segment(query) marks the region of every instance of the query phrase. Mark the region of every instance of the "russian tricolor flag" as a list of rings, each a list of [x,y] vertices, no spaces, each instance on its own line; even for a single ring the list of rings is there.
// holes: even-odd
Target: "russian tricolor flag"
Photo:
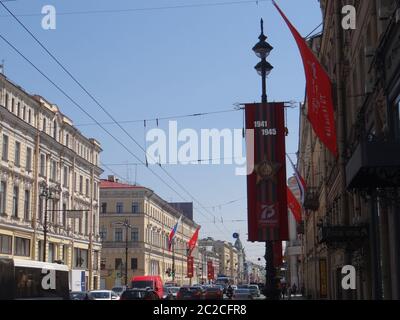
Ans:
[[[305,181],[298,171],[296,167],[288,154],[287,157],[289,160],[293,168],[296,181],[300,190],[301,199],[301,203],[303,206],[307,186]]]
[[[171,251],[172,244],[173,238],[174,238],[177,231],[177,230],[182,218],[182,214],[179,219],[171,231],[169,237],[169,251]]]

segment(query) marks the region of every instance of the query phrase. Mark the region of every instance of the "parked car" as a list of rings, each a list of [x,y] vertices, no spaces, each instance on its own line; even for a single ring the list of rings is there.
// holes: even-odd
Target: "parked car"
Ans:
[[[253,298],[252,294],[251,293],[250,289],[237,289],[234,293],[232,299],[235,300],[252,300]]]
[[[222,300],[223,298],[223,291],[220,287],[214,286],[216,287],[209,287],[205,288],[204,298],[208,300]]]
[[[88,292],[84,291],[72,291],[74,292],[70,292],[69,296],[70,300],[90,300],[90,297]]]
[[[180,300],[200,300],[204,298],[204,291],[202,287],[193,287],[183,286],[185,287],[181,287],[177,294],[177,299]]]
[[[119,300],[120,298],[116,293],[111,290],[95,290],[89,292],[89,296],[94,300]]]
[[[126,286],[115,286],[117,287],[113,287],[111,290],[115,292],[118,296],[121,296],[122,294],[127,288]]]
[[[249,285],[249,289],[250,291],[254,298],[255,297],[260,297],[260,291],[258,285]]]
[[[150,289],[126,289],[121,295],[120,300],[159,300],[159,298],[156,292]]]
[[[164,292],[163,299],[166,300],[176,300],[177,298],[177,294],[179,291],[180,287],[174,286],[176,287],[170,286],[166,286],[168,287],[164,287]]]
[[[132,278],[131,284],[131,288],[134,289],[145,289],[149,288],[154,291],[158,295],[159,299],[163,299],[164,291],[163,283],[160,276],[136,276]]]

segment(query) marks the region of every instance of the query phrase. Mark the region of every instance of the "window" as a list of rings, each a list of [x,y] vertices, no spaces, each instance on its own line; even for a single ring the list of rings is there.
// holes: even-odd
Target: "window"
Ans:
[[[90,185],[89,183],[89,179],[86,179],[85,182],[85,190],[86,188],[85,193],[88,198],[89,196],[89,189]]]
[[[93,268],[94,270],[98,270],[99,260],[99,253],[98,251],[94,251],[93,254]]]
[[[137,258],[131,258],[131,270],[137,270],[138,267],[138,263]]]
[[[26,171],[30,172],[32,167],[31,162],[32,164],[32,149],[28,147],[27,146],[26,155],[26,162],[25,167]]]
[[[8,93],[6,93],[5,98],[5,106],[8,110],[9,101],[9,97]]]
[[[42,131],[46,133],[47,129],[46,131],[46,118],[43,118],[43,124]]]
[[[106,212],[107,214],[107,203],[103,202],[101,205],[101,213],[105,214]]]
[[[29,109],[28,112],[28,123],[31,123],[31,109]]]
[[[99,233],[99,235],[101,239],[101,241],[106,241],[107,237],[107,231],[103,226]]]
[[[41,154],[40,157],[40,174],[42,177],[46,177],[46,158],[44,154]]]
[[[139,232],[138,228],[132,228],[131,231],[131,241],[136,242],[140,241],[139,240]]]
[[[94,191],[93,197],[96,201],[98,199],[97,195],[98,193],[97,186],[97,182],[95,182],[94,185],[94,189],[93,193]]]
[[[63,260],[64,264],[67,264],[68,262],[68,245],[63,245]]]
[[[15,146],[14,161],[15,166],[20,166],[20,158],[21,150],[21,146],[20,142],[15,142]]]
[[[74,252],[75,262],[74,261],[75,267],[83,268],[87,268],[88,264],[88,250],[78,248],[74,248]]]
[[[93,214],[92,219],[92,232],[95,236],[98,232],[96,231],[98,231],[97,228],[97,223],[96,214]]]
[[[132,213],[138,213],[139,211],[139,203],[137,202],[133,202],[132,205]]]
[[[57,179],[57,162],[54,160],[52,160],[51,163],[51,180],[56,181]]]
[[[118,242],[122,242],[122,239],[123,233],[121,228],[116,228],[115,231],[115,241]]]
[[[13,190],[13,199],[12,216],[14,217],[18,217],[18,203],[19,193],[19,189],[16,185]]]
[[[78,190],[77,187],[77,174],[75,171],[74,176],[74,182],[73,180],[74,186],[74,190],[77,191]]]
[[[69,146],[69,134],[66,134],[66,139],[65,144],[68,148]]]
[[[7,235],[4,235],[0,234],[0,253],[3,254],[12,254],[12,237]]]
[[[30,240],[28,239],[17,237],[15,237],[15,255],[20,256],[30,256]]]
[[[63,185],[64,187],[68,187],[68,167],[66,166],[64,166],[63,171]]]
[[[56,120],[54,120],[53,125],[53,138],[57,140],[57,124]]]
[[[84,176],[80,175],[79,186],[79,191],[82,195],[83,191],[83,177]]]
[[[14,113],[15,111],[15,100],[13,97],[12,99],[11,102],[12,100],[11,105],[11,112]]]
[[[29,221],[30,217],[30,192],[29,190],[25,190],[24,207],[24,219],[27,221]]]
[[[19,101],[17,104],[17,116],[20,117],[21,113],[21,105]]]
[[[117,270],[122,269],[122,259],[120,258],[116,258],[115,261],[115,269]]]
[[[7,161],[8,161],[8,136],[3,134],[2,152],[2,160]]]
[[[5,214],[6,202],[6,182],[2,181],[0,183],[0,214]]]
[[[26,116],[26,108],[25,104],[22,108],[22,118],[25,122]]]
[[[87,212],[84,212],[85,224],[85,234],[88,235],[89,233],[89,212],[85,211]]]
[[[48,262],[52,263],[53,261],[54,263],[55,257],[55,247],[54,243],[49,243],[48,246],[48,254],[47,258]]]
[[[62,223],[65,228],[67,227],[67,202],[63,202],[62,209]]]
[[[116,207],[116,212],[119,213],[123,213],[123,203],[121,202],[117,202]]]

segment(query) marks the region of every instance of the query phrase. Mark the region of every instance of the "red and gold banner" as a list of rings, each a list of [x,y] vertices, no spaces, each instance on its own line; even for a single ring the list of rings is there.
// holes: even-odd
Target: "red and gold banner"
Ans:
[[[337,141],[333,102],[331,81],[328,75],[306,42],[282,11],[274,0],[273,3],[288,26],[297,44],[301,54],[304,66],[306,78],[307,104],[308,102],[307,116],[315,133],[321,141],[331,152],[334,156],[338,155]]]
[[[288,207],[294,216],[297,223],[300,223],[302,219],[301,212],[301,206],[297,199],[292,192],[288,186],[287,188],[287,195]]]
[[[247,163],[248,167],[247,186],[248,208],[248,240],[254,242],[264,242],[270,240],[288,240],[288,219],[287,212],[286,179],[285,138],[284,113],[284,103],[269,103],[267,104],[249,104],[245,106],[247,137]],[[250,139],[251,133],[254,133],[254,139]]]
[[[191,278],[193,277],[194,269],[194,258],[192,256],[188,256],[187,259],[187,278]]]

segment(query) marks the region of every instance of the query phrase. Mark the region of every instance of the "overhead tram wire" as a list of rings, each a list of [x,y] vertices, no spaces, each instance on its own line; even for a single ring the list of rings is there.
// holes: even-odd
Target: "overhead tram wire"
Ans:
[[[71,74],[66,68],[45,46],[14,14],[14,13],[10,11],[6,5],[2,3],[0,3],[7,11],[23,28],[45,51],[70,77],[95,103],[106,114],[139,148],[143,151],[146,157],[147,152],[132,136],[124,127],[119,124],[116,120],[96,98]],[[164,168],[160,166],[161,170],[177,185],[196,202],[200,205],[200,207],[212,217],[215,218],[215,216],[202,205],[195,197]],[[102,125],[90,115],[86,112],[85,112],[88,116],[98,124],[104,130],[109,133]],[[2,37],[10,46],[12,44]],[[137,159],[139,158],[135,155],[133,156]],[[39,72],[39,70],[35,65],[35,67]],[[152,159],[155,164],[157,162]],[[146,166],[149,170],[151,169],[147,166]],[[13,45],[12,47],[16,49]],[[118,143],[120,143],[118,139]],[[156,176],[160,177],[159,175]],[[154,173],[155,172],[151,170]]]
[[[194,8],[217,7],[228,6],[250,4],[256,4],[268,2],[272,0],[242,0],[240,1],[212,2],[200,4],[191,4],[171,6],[150,7],[138,8],[113,9],[95,10],[70,11],[68,12],[57,12],[58,16],[87,15],[104,14],[123,14],[128,13],[139,12],[158,11],[182,9]],[[41,14],[35,13],[29,13],[25,14],[19,14],[16,16],[23,17],[29,17],[42,16]],[[4,18],[9,16],[3,15],[0,18]],[[11,1],[17,1],[15,0],[8,0]]]
[[[70,101],[77,107],[87,116],[93,121],[97,123],[100,128],[104,131],[115,141],[137,160],[143,162],[140,158],[139,158],[124,144],[103,126],[89,113],[77,102],[57,84],[48,76],[41,70],[28,58],[17,48],[10,42],[0,33],[0,38],[6,43],[38,72],[46,79],[59,91]],[[155,171],[148,167],[149,171],[159,179],[164,184],[184,201],[188,201],[158,174]],[[207,216],[203,212],[199,211],[198,212],[207,219]],[[223,231],[216,226],[221,233]]]
[[[217,111],[207,112],[196,113],[183,115],[171,116],[160,117],[154,118],[130,120],[126,120],[118,121],[119,124],[122,124],[152,122],[150,121],[157,122],[163,120],[171,120],[178,119],[204,116],[218,114],[231,113],[241,111],[240,107],[237,109],[229,109]],[[75,126],[79,127],[95,125],[97,124],[93,123],[83,123],[81,124],[76,124]],[[100,122],[101,124],[106,125],[113,125],[116,123],[114,122]]]

